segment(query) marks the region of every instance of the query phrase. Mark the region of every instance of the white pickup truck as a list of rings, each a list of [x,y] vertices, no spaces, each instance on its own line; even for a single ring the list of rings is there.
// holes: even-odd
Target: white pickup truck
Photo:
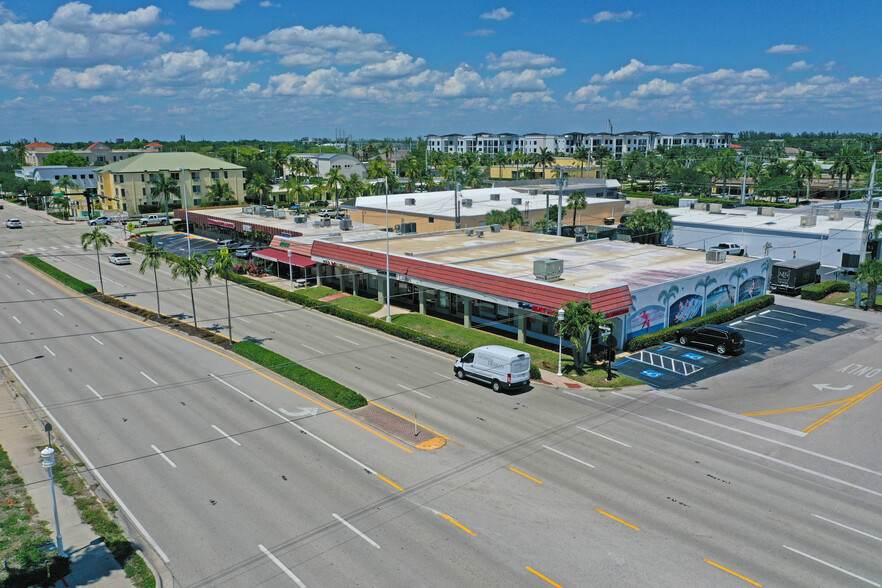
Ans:
[[[150,214],[141,218],[139,222],[140,226],[157,225],[167,225],[169,221],[167,217],[163,215],[155,214]]]
[[[746,253],[744,248],[740,245],[736,243],[721,243],[717,245],[709,248],[708,247],[708,251],[725,251],[729,255],[737,255],[742,256]]]

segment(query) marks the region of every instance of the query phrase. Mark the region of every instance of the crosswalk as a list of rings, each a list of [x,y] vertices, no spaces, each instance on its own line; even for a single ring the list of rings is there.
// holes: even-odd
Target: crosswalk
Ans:
[[[0,249],[0,256],[7,256],[19,253],[30,253],[47,252],[65,250],[82,250],[82,246],[72,245],[65,245],[61,246],[40,247],[22,248],[17,248],[14,250],[6,250]]]

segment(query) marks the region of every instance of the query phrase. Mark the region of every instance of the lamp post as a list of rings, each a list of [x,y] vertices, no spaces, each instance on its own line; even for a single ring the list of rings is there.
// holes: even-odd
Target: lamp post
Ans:
[[[50,486],[52,498],[56,528],[57,552],[60,557],[69,557],[64,551],[62,536],[60,529],[57,506],[54,487],[54,479],[53,468],[56,464],[55,451],[51,446],[51,424],[46,422],[45,429],[49,437],[49,445],[41,451],[42,462],[42,466],[48,470],[50,481]]]
[[[389,234],[389,225],[388,188],[388,177],[384,177],[385,191],[385,207],[386,239],[386,276],[385,299],[387,312],[386,315],[386,322],[391,324],[391,303],[390,280],[390,257]]]
[[[183,201],[185,213],[185,219],[187,238],[188,259],[192,259],[190,239],[190,233],[188,211],[186,192],[186,171],[182,168],[178,168],[181,175],[181,187],[183,191]]]
[[[290,289],[293,293],[293,281],[292,258],[292,253],[289,247],[287,253],[289,268]]]
[[[565,311],[562,307],[557,313],[558,322],[559,348],[559,356],[557,376],[563,376],[562,369],[562,323],[564,319],[565,315]]]
[[[561,167],[556,165],[556,174],[557,176],[556,181],[558,188],[558,199],[557,222],[557,236],[561,236],[562,232],[561,224],[562,222],[562,194],[563,188],[567,186],[568,184],[567,178],[562,176]]]
[[[607,381],[612,381],[611,366],[612,356],[613,352],[610,338],[611,334],[611,327],[600,325],[600,330],[605,343],[606,343],[608,348],[607,353]]]

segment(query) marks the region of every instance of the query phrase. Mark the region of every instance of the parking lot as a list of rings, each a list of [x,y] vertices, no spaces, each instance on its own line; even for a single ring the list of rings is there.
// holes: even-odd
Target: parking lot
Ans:
[[[188,257],[187,233],[158,233],[153,236],[153,245],[170,253],[183,257]],[[218,248],[217,241],[191,235],[189,240],[190,251],[193,255],[202,254],[208,254],[216,252]],[[146,244],[148,240],[144,237],[139,237],[135,241],[139,243]]]
[[[620,357],[614,365],[617,371],[658,388],[675,388],[822,341],[853,330],[857,325],[846,319],[814,312],[775,305],[768,309],[725,323],[745,336],[745,353],[735,356],[719,355],[703,348],[684,347],[673,342],[658,345]]]

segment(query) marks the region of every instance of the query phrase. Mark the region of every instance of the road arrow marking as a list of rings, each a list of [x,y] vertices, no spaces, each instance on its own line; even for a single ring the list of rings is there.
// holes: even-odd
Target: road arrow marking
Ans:
[[[843,391],[851,389],[854,385],[847,385],[843,387],[834,387],[827,384],[814,384],[813,386],[819,390],[819,391],[823,391],[825,389],[836,391]]]
[[[307,408],[301,407],[299,412],[290,412],[282,408],[279,408],[279,411],[287,416],[292,417],[316,416],[318,408],[314,407]]]

